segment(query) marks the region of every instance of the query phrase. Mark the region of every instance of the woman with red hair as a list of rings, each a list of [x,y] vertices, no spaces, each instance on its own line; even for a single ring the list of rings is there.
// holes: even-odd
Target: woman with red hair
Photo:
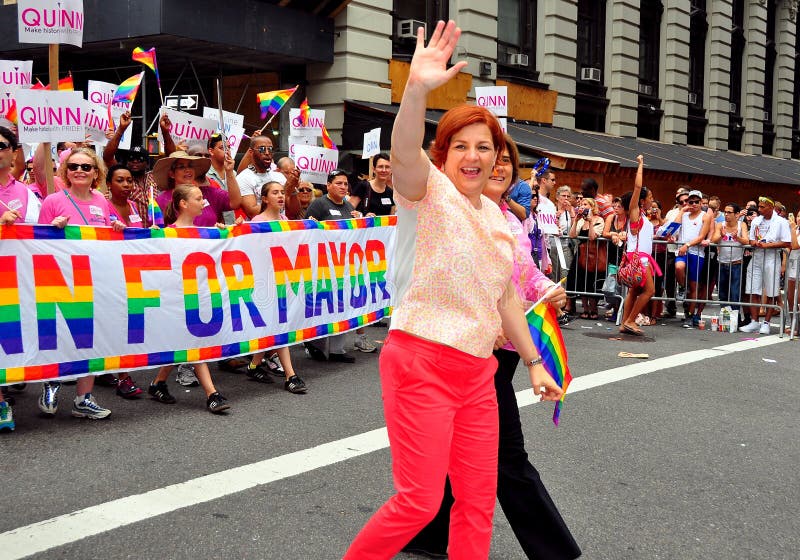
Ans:
[[[438,511],[448,473],[456,499],[451,511],[451,528],[448,553],[451,560],[488,558],[497,483],[498,415],[493,379],[498,364],[491,351],[499,334],[513,341],[529,370],[535,394],[552,401],[560,399],[563,392],[547,374],[532,343],[524,315],[523,305],[511,281],[515,240],[499,207],[482,195],[505,141],[497,118],[482,107],[461,106],[448,111],[439,122],[430,160],[422,149],[427,94],[453,78],[466,62],[446,68],[461,33],[453,22],[438,22],[427,47],[420,31],[406,86],[392,133],[392,169],[398,220],[395,268],[392,275],[396,302],[390,331],[379,361],[386,424],[392,453],[392,470],[397,493],[378,510],[348,548],[345,559],[391,559]]]

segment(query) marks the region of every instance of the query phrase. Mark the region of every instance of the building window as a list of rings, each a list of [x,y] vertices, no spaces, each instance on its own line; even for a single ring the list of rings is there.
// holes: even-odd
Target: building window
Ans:
[[[661,121],[663,114],[659,92],[660,31],[663,10],[663,6],[660,0],[642,0],[640,9],[639,90],[637,137],[660,140]]]
[[[392,36],[393,42],[393,58],[410,60],[416,45],[415,37],[401,36],[400,23],[411,20],[420,21],[427,24],[427,38],[429,38],[438,20],[448,21],[449,17],[449,0],[395,0],[393,4],[393,32]],[[411,25],[405,24],[403,29],[410,29]]]
[[[741,151],[742,147],[742,140],[744,131],[742,115],[742,91],[743,59],[745,47],[744,24],[745,0],[733,0],[733,26],[731,34],[730,86],[730,92],[728,150]]]
[[[777,7],[774,0],[770,0],[767,5],[767,35],[765,59],[764,95],[763,116],[762,149],[762,153],[766,155],[773,155],[774,151],[774,144],[776,136],[773,115],[774,78],[775,66],[777,56],[777,52],[775,40],[776,36],[776,17]]]
[[[604,73],[606,29],[606,0],[579,0],[578,5],[577,32],[577,69],[575,126],[579,129],[601,132],[605,132],[606,111],[608,104],[604,85],[605,78]]]
[[[705,0],[692,0],[690,16],[689,78],[687,134],[687,144],[704,146],[705,140],[705,131],[707,123],[704,106],[705,83],[705,51],[708,26]]]
[[[498,0],[497,34],[497,54],[498,78],[536,81],[539,77],[535,67],[536,57],[536,20],[537,4],[536,0]]]

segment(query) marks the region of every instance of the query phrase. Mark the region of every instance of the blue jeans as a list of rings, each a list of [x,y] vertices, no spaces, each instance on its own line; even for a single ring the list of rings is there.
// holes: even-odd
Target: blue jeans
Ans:
[[[719,263],[718,291],[720,301],[739,301],[740,294],[741,274],[743,265],[741,262],[732,264]],[[739,309],[739,305],[731,305],[732,309]]]

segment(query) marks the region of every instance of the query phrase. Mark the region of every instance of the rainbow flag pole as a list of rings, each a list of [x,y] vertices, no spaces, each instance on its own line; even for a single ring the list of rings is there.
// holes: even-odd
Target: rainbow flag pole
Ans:
[[[543,361],[543,365],[548,373],[564,391],[561,399],[555,405],[553,416],[553,421],[556,426],[559,424],[560,414],[568,386],[572,379],[568,364],[568,358],[567,351],[559,325],[556,312],[552,305],[545,302],[546,297],[564,281],[562,281],[548,289],[545,293],[526,313],[526,317],[533,342]]]

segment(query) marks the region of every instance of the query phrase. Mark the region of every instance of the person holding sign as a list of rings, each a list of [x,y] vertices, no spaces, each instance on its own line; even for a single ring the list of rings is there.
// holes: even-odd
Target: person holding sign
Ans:
[[[59,170],[60,176],[66,188],[50,195],[44,200],[39,217],[39,223],[64,228],[67,224],[91,226],[111,226],[116,231],[122,231],[127,226],[119,220],[112,222],[110,216],[106,199],[98,190],[105,180],[106,167],[93,150],[81,147],[73,149]],[[77,380],[76,395],[72,408],[72,416],[94,419],[103,419],[110,415],[111,411],[97,404],[91,394],[95,380],[94,376],[82,376]],[[58,382],[44,382],[38,405],[43,413],[51,416],[56,414],[58,406],[58,393],[62,384]]]
[[[426,47],[422,28],[418,31],[416,48],[392,134],[392,161],[398,220],[396,265],[393,276],[397,299],[391,329],[379,361],[384,409],[392,455],[392,470],[397,493],[382,506],[359,533],[344,556],[346,560],[392,558],[438,512],[448,472],[456,499],[451,511],[450,558],[477,560],[488,557],[497,484],[498,422],[497,400],[492,380],[498,364],[491,352],[501,329],[514,344],[528,367],[535,394],[556,402],[564,393],[544,369],[531,339],[522,304],[511,281],[515,240],[499,207],[482,195],[505,142],[498,119],[485,108],[463,105],[446,112],[439,122],[430,160],[423,150],[427,94],[455,77],[466,64],[463,60],[447,68],[461,32],[453,22],[439,21]]]

